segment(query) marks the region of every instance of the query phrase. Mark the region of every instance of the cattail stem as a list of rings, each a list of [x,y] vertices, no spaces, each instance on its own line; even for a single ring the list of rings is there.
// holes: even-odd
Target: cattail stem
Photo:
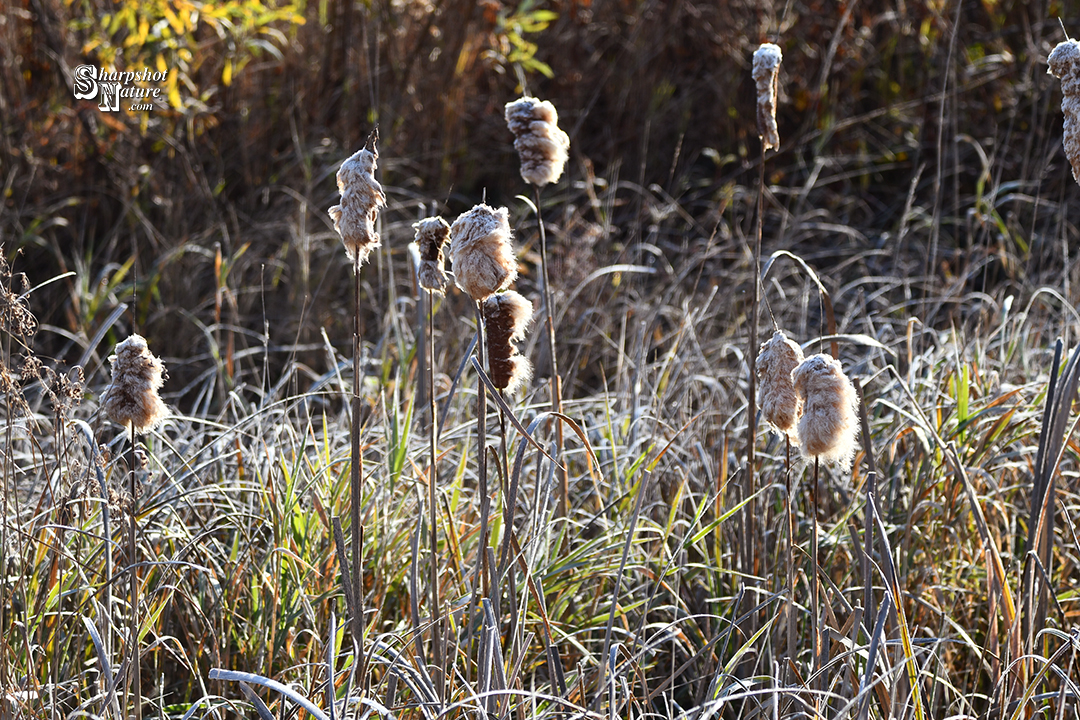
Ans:
[[[534,198],[541,253],[541,276],[543,291],[547,344],[551,363],[550,392],[552,408],[557,413],[562,413],[561,385],[557,364],[552,294],[549,281],[546,234],[541,212],[540,188],[534,185]],[[565,467],[557,467],[556,470],[559,481],[559,499],[558,512],[561,517],[567,516],[569,503],[568,475]],[[561,462],[564,439],[562,422],[555,420],[556,438],[556,450],[555,459]]]
[[[361,374],[360,305],[360,281],[361,259],[358,253],[354,258],[354,323],[353,346],[353,384],[351,402],[351,468],[350,481],[351,501],[352,567],[353,595],[356,609],[352,620],[359,692],[363,694],[366,683],[366,672],[364,642],[364,614],[363,583],[361,574],[362,562],[362,532],[360,514],[361,504],[362,458],[360,446]]]
[[[786,558],[786,573],[788,600],[787,608],[787,656],[790,663],[794,663],[797,657],[796,640],[796,613],[794,583],[795,578],[794,561],[795,534],[793,501],[795,489],[792,484],[791,461],[791,444],[790,437],[785,434],[785,485],[787,489],[786,503],[788,540]],[[794,678],[789,666],[789,680],[794,683]]]
[[[812,528],[811,547],[811,571],[810,578],[812,590],[812,642],[811,675],[816,674],[820,669],[820,660],[822,655],[821,630],[821,603],[819,577],[819,566],[818,485],[820,460],[819,456],[815,456],[813,478],[810,491],[811,497]],[[820,688],[821,678],[815,678],[812,685],[815,690]],[[817,707],[817,696],[813,704]]]
[[[482,586],[485,597],[489,591],[488,580],[487,553],[490,505],[488,489],[486,444],[487,428],[486,386],[482,380],[477,380],[477,410],[478,490],[480,497],[480,529],[473,589],[466,621],[469,628],[470,644],[474,617]],[[482,366],[486,357],[486,342],[482,303],[476,301],[475,308],[477,323],[477,355]]]
[[[758,320],[760,259],[762,235],[764,182],[765,145],[763,143],[759,168],[759,191],[758,195],[756,236],[753,257],[753,270],[748,354],[750,367],[748,391],[747,456],[747,497],[753,497],[756,490],[755,455],[755,445],[757,429],[757,401],[756,397],[757,385],[756,359],[758,351]],[[744,514],[747,540],[744,544],[745,552],[745,572],[756,575],[757,541],[755,530],[755,503],[751,502],[744,509]]]
[[[133,422],[131,428],[131,446],[129,452],[129,471],[130,507],[129,530],[128,536],[130,576],[130,636],[129,659],[132,682],[134,719],[138,720],[142,719],[141,668],[139,645],[139,595],[137,565],[137,522],[136,429]]]
[[[427,381],[430,410],[429,433],[430,458],[428,503],[429,507],[430,577],[430,595],[432,623],[432,657],[436,671],[434,675],[438,700],[442,703],[444,696],[444,678],[442,657],[441,618],[439,595],[437,517],[437,483],[438,485],[436,428],[437,418],[437,407],[434,388],[434,361],[435,357],[434,334],[434,292],[427,291]]]

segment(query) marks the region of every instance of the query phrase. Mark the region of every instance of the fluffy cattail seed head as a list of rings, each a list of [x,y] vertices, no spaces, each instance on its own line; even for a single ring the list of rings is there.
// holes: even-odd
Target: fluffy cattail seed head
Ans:
[[[457,218],[450,229],[451,246],[450,252],[456,284],[475,301],[481,301],[512,283],[517,277],[516,261],[510,241],[511,235],[508,219],[508,210],[504,207],[497,210],[481,203]]]
[[[792,373],[794,389],[803,404],[803,412],[798,424],[798,435],[802,453],[806,457],[817,457],[825,461],[836,462],[847,470],[854,456],[858,423],[856,414],[857,396],[853,385],[842,369],[840,362],[828,354],[816,354],[805,359]]]
[[[364,262],[372,250],[379,246],[380,238],[374,227],[379,209],[386,206],[386,198],[381,186],[374,177],[378,155],[376,147],[377,131],[374,131],[363,148],[342,162],[337,174],[337,183],[341,198],[340,204],[331,207],[328,212],[334,223],[335,230],[340,234],[349,259],[358,265]]]
[[[524,338],[524,331],[533,316],[532,303],[515,291],[510,290],[487,298],[483,305],[483,311],[488,349],[488,361],[492,381],[496,388],[513,393],[531,377],[531,365],[526,357],[519,354],[515,344]]]
[[[538,187],[557,181],[562,174],[568,156],[569,138],[558,126],[558,113],[550,102],[531,97],[523,97],[505,105],[505,118],[509,128],[515,136],[515,147],[519,154],[521,175],[525,181]]]
[[[793,385],[792,374],[794,370],[805,358],[799,345],[791,340],[781,331],[776,331],[770,340],[762,344],[756,360],[756,370],[760,385],[757,401],[765,419],[776,431],[789,437],[794,443],[798,443],[796,425],[801,409],[802,403]]]
[[[764,43],[754,52],[752,74],[757,90],[757,117],[758,131],[762,141],[763,151],[770,149],[779,150],[780,142],[775,116],[777,103],[778,73],[782,58],[781,50],[776,44]]]
[[[1066,155],[1071,165],[1074,179],[1080,184],[1080,42],[1070,39],[1058,44],[1048,57],[1048,72],[1061,80],[1063,123],[1063,144]]]
[[[442,217],[437,216],[423,219],[413,225],[416,231],[415,240],[419,248],[420,260],[417,271],[418,282],[421,287],[431,292],[442,294],[448,282],[444,267],[444,257],[443,248],[449,240],[450,227]]]
[[[112,367],[112,381],[101,396],[101,407],[112,421],[127,427],[134,427],[135,432],[141,434],[149,431],[167,416],[167,409],[158,394],[167,376],[162,361],[149,352],[145,338],[135,334],[116,346],[114,355],[108,357]]]

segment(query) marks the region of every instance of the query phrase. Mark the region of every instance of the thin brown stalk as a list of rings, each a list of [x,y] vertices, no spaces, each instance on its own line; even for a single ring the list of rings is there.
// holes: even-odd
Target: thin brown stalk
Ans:
[[[484,597],[488,596],[490,589],[488,585],[489,572],[487,566],[487,553],[490,505],[488,489],[486,444],[487,430],[486,386],[482,380],[478,379],[477,386],[477,406],[478,490],[480,497],[480,532],[473,588],[466,620],[471,640],[473,621],[482,586]],[[477,323],[477,357],[482,366],[486,357],[486,342],[482,306],[481,302],[475,302],[475,308]]]
[[[541,253],[541,276],[543,292],[547,344],[551,363],[550,392],[552,408],[557,413],[562,413],[561,380],[559,376],[556,355],[555,332],[553,318],[553,301],[549,282],[546,235],[540,203],[540,188],[534,185],[534,198]],[[556,470],[559,481],[559,497],[558,512],[560,517],[566,517],[569,509],[568,475],[565,467],[557,466]],[[555,420],[556,450],[555,459],[561,463],[564,439],[562,422]]]
[[[429,429],[429,443],[430,457],[428,502],[429,508],[430,578],[430,596],[432,623],[431,641],[433,662],[436,669],[434,674],[437,696],[441,704],[444,699],[444,680],[442,655],[441,616],[439,592],[437,516],[437,484],[438,484],[436,427],[437,419],[437,406],[434,387],[434,361],[435,357],[434,338],[434,292],[427,291],[427,383],[430,408]]]
[[[811,571],[810,575],[812,603],[812,641],[811,676],[815,676],[820,669],[819,665],[822,652],[821,643],[821,617],[820,613],[821,603],[819,577],[819,564],[818,487],[820,459],[815,455],[813,479],[811,485],[811,511],[812,515],[811,532]],[[821,678],[815,677],[812,684],[813,689],[820,689]],[[817,696],[813,702],[817,707]]]
[[[793,499],[795,489],[792,482],[791,463],[791,448],[790,437],[785,434],[785,456],[787,528],[788,540],[786,551],[786,575],[788,599],[787,619],[787,646],[788,670],[789,678],[793,681],[792,664],[795,660],[797,655],[796,642],[796,612],[794,588],[795,573],[794,566],[794,548],[795,544]]]
[[[142,720],[141,659],[139,649],[139,595],[137,565],[137,521],[136,428],[134,423],[131,423],[131,446],[129,450],[129,475],[130,507],[128,545],[130,572],[130,636],[129,659],[132,681],[134,720]]]
[[[363,694],[366,683],[366,673],[364,643],[364,607],[362,574],[362,531],[360,518],[362,469],[362,457],[360,448],[361,372],[360,307],[360,255],[356,254],[354,262],[354,323],[353,346],[353,388],[351,401],[352,421],[350,432],[351,436],[351,470],[350,479],[351,501],[351,529],[353,550],[352,569],[353,596],[356,609],[352,618],[359,692]]]
[[[759,170],[759,183],[756,236],[753,257],[753,270],[748,354],[749,364],[747,443],[747,470],[746,497],[753,497],[756,490],[755,457],[755,445],[757,429],[756,398],[757,384],[756,359],[758,351],[758,322],[760,259],[761,253],[763,210],[765,146],[763,142]],[[744,562],[745,572],[756,575],[757,543],[755,528],[755,503],[751,502],[743,510],[747,541],[744,544]]]

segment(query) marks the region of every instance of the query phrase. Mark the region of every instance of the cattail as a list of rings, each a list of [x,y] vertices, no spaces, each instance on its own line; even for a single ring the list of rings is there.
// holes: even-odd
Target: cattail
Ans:
[[[778,74],[782,56],[781,50],[776,44],[764,43],[754,52],[752,74],[757,90],[757,117],[758,131],[761,138],[763,151],[770,149],[779,150],[780,142],[775,116],[777,101]]]
[[[531,97],[524,97],[505,105],[505,118],[509,128],[515,136],[515,147],[519,154],[521,175],[525,181],[538,187],[557,181],[562,174],[568,156],[569,138],[557,125],[558,117],[556,109],[550,102]]]
[[[803,404],[803,412],[798,424],[798,435],[802,453],[806,457],[817,457],[822,460],[836,462],[844,468],[849,467],[855,451],[855,442],[858,423],[856,415],[857,395],[849,378],[844,374],[840,362],[828,354],[817,354],[807,358],[793,371],[792,376],[795,391]]]
[[[504,207],[497,210],[482,203],[457,218],[450,229],[451,245],[450,252],[456,285],[478,302],[506,287],[517,278],[516,262],[510,241],[511,233],[508,221],[508,210]]]
[[[799,345],[791,340],[781,331],[776,331],[770,340],[762,344],[756,360],[756,370],[760,385],[757,401],[765,419],[776,431],[789,437],[793,442],[798,443],[796,424],[801,410],[802,402],[793,385],[792,372],[804,359],[803,353]]]
[[[444,267],[444,257],[443,248],[450,238],[450,227],[442,217],[436,216],[423,219],[413,225],[416,231],[415,240],[418,246],[420,257],[417,273],[418,282],[421,287],[431,292],[442,294],[448,282]]]
[[[492,381],[495,387],[512,394],[531,377],[531,364],[527,358],[519,354],[516,344],[524,339],[524,330],[532,318],[533,310],[531,302],[513,290],[489,296],[484,302],[483,310],[488,348],[488,360]]]
[[[366,260],[371,251],[379,246],[380,238],[374,227],[378,212],[386,203],[385,194],[374,176],[378,154],[375,144],[377,133],[373,131],[364,148],[343,161],[337,173],[337,183],[341,198],[341,203],[330,208],[328,212],[334,222],[335,229],[341,236],[349,260],[361,264]]]
[[[112,367],[112,381],[101,396],[101,406],[111,421],[126,427],[133,427],[135,432],[141,434],[149,431],[167,416],[167,410],[158,393],[168,375],[161,360],[150,353],[145,339],[135,333],[116,346],[114,355],[108,357]]]
[[[1058,44],[1048,57],[1048,72],[1061,80],[1063,123],[1063,144],[1066,155],[1071,165],[1074,179],[1080,184],[1080,42],[1070,39]]]

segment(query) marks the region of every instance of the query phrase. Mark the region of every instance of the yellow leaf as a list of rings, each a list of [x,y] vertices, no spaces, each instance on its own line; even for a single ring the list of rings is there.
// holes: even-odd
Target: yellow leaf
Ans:
[[[231,60],[226,60],[222,74],[222,82],[227,87],[231,85],[233,73],[233,64]]]
[[[162,3],[162,11],[169,23],[177,34],[182,34],[185,30],[184,25],[179,18],[173,11],[168,2]]]

